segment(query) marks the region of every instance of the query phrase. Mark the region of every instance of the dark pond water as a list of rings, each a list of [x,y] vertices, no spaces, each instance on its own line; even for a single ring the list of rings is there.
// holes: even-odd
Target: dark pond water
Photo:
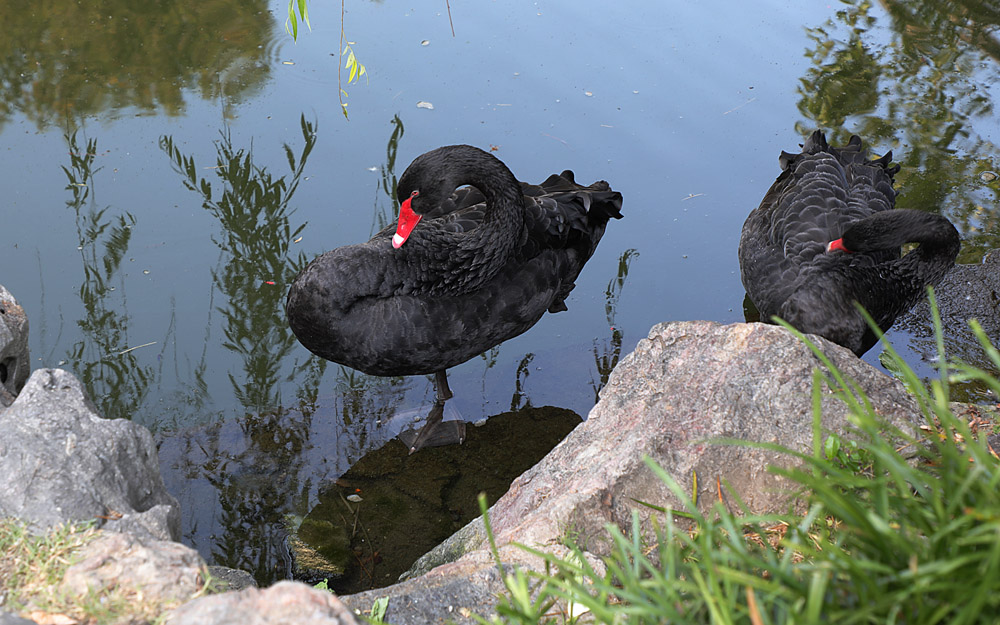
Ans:
[[[326,249],[366,239],[393,214],[392,183],[414,156],[436,146],[462,142],[492,149],[521,179],[537,181],[568,167],[584,182],[604,178],[624,194],[625,219],[612,224],[568,302],[570,311],[545,317],[533,330],[452,371],[453,404],[469,421],[531,406],[553,406],[586,416],[612,365],[658,322],[683,319],[744,320],[736,250],[741,224],[778,173],[777,156],[821,126],[838,142],[857,132],[902,163],[900,205],[944,212],[964,235],[963,262],[974,262],[1000,243],[997,203],[996,92],[1000,70],[1000,14],[970,1],[858,2],[451,2],[454,38],[444,2],[347,1],[345,33],[369,75],[345,88],[350,121],[344,120],[338,96],[340,6],[312,3],[312,28],[293,43],[283,30],[285,3],[223,0],[82,3],[10,1],[0,4],[0,175],[3,179],[0,279],[30,315],[33,367],[65,367],[78,374],[106,416],[131,418],[157,432],[166,482],[183,506],[185,539],[214,563],[246,568],[264,582],[288,575],[282,519],[306,517],[337,478],[406,425],[389,418],[395,409],[416,408],[433,393],[428,379],[373,379],[312,358],[290,335],[280,309],[288,280],[302,264]],[[920,348],[907,350],[914,366],[924,367]],[[879,347],[865,357],[877,364]]]

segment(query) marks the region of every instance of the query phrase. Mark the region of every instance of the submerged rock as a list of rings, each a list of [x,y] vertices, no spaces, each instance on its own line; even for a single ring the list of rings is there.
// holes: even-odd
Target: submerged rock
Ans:
[[[580,416],[569,410],[551,407],[528,407],[490,417],[482,426],[468,428],[466,441],[461,445],[427,448],[411,455],[407,446],[396,439],[364,456],[331,485],[319,493],[319,500],[289,540],[295,563],[295,578],[313,582],[327,578],[330,586],[340,592],[353,592],[392,584],[417,559],[479,514],[477,496],[484,491],[491,501],[500,498],[516,477],[536,463],[581,422]]]
[[[957,265],[949,272],[935,290],[935,296],[941,317],[945,348],[948,354],[980,368],[995,372],[995,367],[986,357],[980,344],[968,324],[969,319],[976,319],[994,346],[1000,347],[1000,250],[995,250],[986,255],[981,264]],[[910,347],[920,354],[925,361],[932,362],[937,359],[937,350],[929,301],[925,298],[910,311],[899,319],[893,328],[911,334]]]

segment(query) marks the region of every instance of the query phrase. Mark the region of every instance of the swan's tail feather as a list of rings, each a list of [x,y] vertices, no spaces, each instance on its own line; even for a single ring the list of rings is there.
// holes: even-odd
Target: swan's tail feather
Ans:
[[[588,214],[588,219],[600,219],[605,221],[622,218],[621,208],[623,199],[621,193],[609,190],[607,191],[595,192],[591,193],[591,204]]]

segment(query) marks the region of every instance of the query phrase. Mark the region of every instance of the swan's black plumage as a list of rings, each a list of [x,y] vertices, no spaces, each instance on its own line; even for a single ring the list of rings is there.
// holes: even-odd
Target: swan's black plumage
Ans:
[[[530,329],[546,311],[561,311],[582,267],[593,253],[610,218],[620,218],[621,196],[601,180],[589,186],[577,185],[570,170],[550,177],[539,185],[520,184],[506,166],[493,155],[468,145],[441,147],[416,158],[398,181],[398,194],[422,219],[399,250],[392,247],[393,228],[384,229],[367,242],[335,249],[318,257],[296,277],[287,295],[286,312],[292,330],[303,345],[317,355],[372,375],[389,376],[438,373],[439,404],[446,398],[441,386],[444,371]]]
[[[781,153],[779,161],[783,170],[744,225],[739,246],[741,277],[750,299],[765,320],[777,315],[805,333],[817,334],[846,347],[860,356],[878,341],[854,306],[857,301],[868,311],[883,331],[922,297],[927,285],[937,284],[952,266],[961,245],[957,231],[945,217],[916,210],[896,209],[893,179],[900,167],[890,166],[891,153],[870,161],[859,137],[853,135],[845,148],[829,147],[822,131],[815,131],[806,141],[800,154]],[[848,252],[827,249],[830,243],[840,238]],[[920,245],[901,258],[900,246],[912,242]]]

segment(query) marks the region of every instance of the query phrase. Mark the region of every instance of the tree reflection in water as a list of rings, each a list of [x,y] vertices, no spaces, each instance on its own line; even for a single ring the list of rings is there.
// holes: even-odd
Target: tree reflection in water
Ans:
[[[42,128],[49,124],[75,126],[83,119],[112,110],[135,108],[146,111],[159,109],[171,115],[182,114],[193,90],[207,100],[220,100],[227,109],[261,88],[270,79],[273,63],[269,57],[275,42],[286,36],[263,0],[224,0],[133,2],[126,0],[106,0],[99,3],[62,0],[40,3],[17,0],[0,3],[0,19],[4,35],[0,41],[0,126],[19,112]]]

